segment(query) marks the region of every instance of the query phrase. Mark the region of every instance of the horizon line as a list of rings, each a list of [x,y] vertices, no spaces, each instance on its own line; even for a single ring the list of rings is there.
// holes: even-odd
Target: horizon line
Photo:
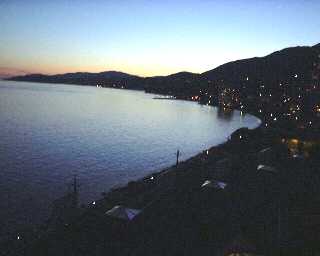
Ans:
[[[200,75],[206,72],[210,71],[219,67],[226,64],[238,61],[251,59],[256,58],[262,58],[270,55],[276,52],[283,51],[281,50],[300,47],[309,47],[311,48],[320,45],[320,43],[316,43],[316,44],[310,46],[304,45],[299,45],[286,47],[272,52],[262,56],[257,56],[239,59],[233,60],[223,63],[203,72],[195,72],[184,70],[172,73],[163,74],[155,75],[140,75],[134,74],[130,72],[126,72],[122,70],[114,70],[116,69],[108,70],[103,70],[95,72],[91,71],[73,71],[58,73],[54,73],[48,72],[50,73],[40,72],[32,72],[26,71],[22,68],[12,68],[5,66],[0,66],[0,79],[5,77],[9,78],[14,77],[32,75],[42,75],[49,76],[62,75],[76,73],[84,73],[97,74],[105,72],[115,72],[124,73],[128,75],[135,76],[142,78],[157,77],[168,76],[180,73],[191,73],[196,75]],[[1,69],[8,70],[12,70],[13,72],[17,72],[26,73],[22,75],[14,75],[10,76],[9,74],[5,72],[1,74]],[[1,75],[5,75],[4,77],[2,76]]]

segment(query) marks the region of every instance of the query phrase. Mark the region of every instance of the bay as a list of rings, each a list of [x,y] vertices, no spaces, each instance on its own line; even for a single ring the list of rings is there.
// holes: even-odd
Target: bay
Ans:
[[[5,233],[42,223],[49,215],[52,201],[63,195],[69,189],[74,175],[77,175],[80,185],[80,201],[84,204],[100,197],[101,192],[105,192],[116,186],[125,185],[129,181],[138,179],[154,171],[158,171],[175,163],[175,153],[179,148],[182,161],[210,147],[224,142],[232,132],[242,127],[255,128],[260,124],[260,120],[250,115],[241,116],[238,110],[228,114],[221,113],[218,108],[180,100],[157,100],[153,98],[157,96],[139,91],[100,88],[85,86],[4,81],[0,81],[0,221],[1,227],[0,236]]]

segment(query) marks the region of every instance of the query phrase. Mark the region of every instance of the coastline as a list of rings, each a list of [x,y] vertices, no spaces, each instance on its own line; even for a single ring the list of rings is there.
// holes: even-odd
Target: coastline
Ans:
[[[250,129],[245,127],[239,128],[229,135],[227,140],[219,144],[210,147],[186,159],[179,162],[178,166],[174,165],[155,171],[139,179],[130,181],[125,185],[120,185],[103,192],[101,192],[102,198],[97,198],[87,205],[82,204],[79,208],[79,214],[85,214],[90,211],[99,209],[105,212],[106,210],[118,205],[125,205],[129,207],[140,209],[144,209],[148,207],[162,195],[173,189],[177,184],[177,179],[178,179],[185,175],[184,170],[195,167],[197,168],[204,164],[206,169],[213,168],[216,162],[217,162],[231,156],[226,152],[225,148],[229,147],[234,143],[239,143],[231,139],[232,136],[242,130],[254,131],[261,130],[263,122],[260,118],[248,112],[244,113],[247,114],[252,115],[260,120],[260,124],[255,128]],[[167,100],[181,100],[196,103],[202,105],[206,105],[192,100],[179,98],[170,98]],[[111,89],[130,90],[132,89],[110,88],[106,87],[106,89]],[[204,173],[209,177],[210,170],[206,170]],[[228,109],[228,111],[241,111],[237,109]],[[211,105],[208,106],[219,108],[219,105]],[[205,179],[205,176],[199,176],[200,179]],[[154,100],[158,100],[157,96]],[[144,91],[144,93],[151,94],[149,93]]]
[[[172,186],[178,174],[179,170],[195,165],[199,165],[202,162],[209,159],[212,154],[218,154],[215,160],[211,159],[210,164],[212,165],[226,156],[224,150],[230,143],[234,143],[231,139],[233,135],[242,130],[255,131],[259,131],[263,130],[263,114],[257,115],[250,111],[243,112],[245,116],[247,114],[259,119],[260,123],[257,127],[250,129],[246,127],[239,128],[229,135],[227,140],[219,144],[210,147],[182,161],[180,161],[178,166],[174,165],[161,169],[136,180],[131,180],[125,185],[112,188],[106,192],[102,192],[103,198],[94,200],[95,206],[103,201],[110,200],[113,204],[117,201],[126,203],[128,202],[133,208],[141,206],[141,203],[137,205],[131,202],[135,200],[132,198],[125,198],[131,193],[135,198],[137,190],[143,191],[145,189],[147,190],[151,188],[150,184],[158,186],[156,188],[162,190],[165,188],[159,188],[159,184],[163,186],[162,180],[166,180],[167,184],[168,185]],[[157,96],[152,99],[157,100],[181,100],[196,103],[204,106],[208,105],[200,102],[201,101],[196,102],[190,99],[176,98],[175,96],[162,94],[164,98]],[[212,104],[208,106],[212,107],[221,108],[221,106]],[[241,112],[241,110],[229,108],[228,111],[237,111]],[[144,93],[151,94],[148,92],[144,91]],[[128,91],[132,89],[124,89]],[[156,95],[162,95],[161,93]],[[107,89],[111,88],[105,87]],[[166,98],[168,96],[171,98]]]
[[[252,151],[257,145],[252,142],[252,138],[260,138],[264,140],[262,135],[264,133],[260,126],[254,129],[242,128],[235,131],[226,142],[216,145],[181,162],[176,166],[172,166],[146,176],[136,181],[131,181],[125,186],[113,189],[107,193],[103,193],[103,197],[94,201],[85,207],[79,208],[78,215],[67,223],[62,223],[52,232],[44,232],[38,241],[39,245],[62,239],[66,235],[68,240],[70,230],[84,229],[87,233],[89,225],[91,230],[95,230],[102,225],[107,225],[107,236],[111,247],[120,238],[114,237],[114,232],[118,232],[122,235],[129,228],[130,232],[137,232],[136,228],[140,225],[162,225],[158,218],[161,214],[158,210],[165,211],[169,206],[170,211],[175,212],[177,211],[172,204],[185,204],[189,205],[188,201],[210,200],[210,189],[202,191],[201,185],[208,179],[216,179],[231,184],[235,184],[244,182],[252,175],[251,171],[247,173],[240,172],[244,181],[240,181],[238,175],[234,173],[227,167],[223,167],[223,171],[215,171],[216,167],[221,164],[225,166],[224,162],[227,161],[227,165],[242,161],[242,155],[246,158],[248,153]],[[116,205],[122,205],[129,208],[138,209],[142,211],[132,224],[111,220],[107,221],[105,213]],[[226,236],[231,238],[238,230],[228,226],[225,230],[219,216],[216,216],[218,221],[215,225],[217,230],[225,234],[218,239],[220,244],[215,249],[221,249],[227,241]],[[212,198],[218,201],[215,207],[224,207],[225,202],[219,201],[226,196],[221,192]],[[247,135],[245,141],[238,140],[239,132]],[[238,193],[231,190],[226,194],[234,196]],[[266,147],[263,144],[258,146],[259,149]],[[124,241],[130,238],[123,236]],[[122,251],[122,247],[116,249]],[[194,198],[191,194],[196,193]],[[198,197],[200,192],[202,197]],[[164,214],[163,218],[168,218]],[[122,253],[114,255],[124,255]],[[235,223],[236,228],[239,225]],[[259,182],[255,185],[259,186]],[[248,202],[243,202],[244,205]]]
[[[144,190],[147,185],[151,189],[150,182],[145,182],[150,175],[146,176],[137,180],[133,180],[128,182],[128,184],[108,192],[108,198],[113,197],[115,198],[113,202],[117,201],[116,198],[123,198],[123,200],[128,200],[129,198],[124,198],[125,196],[119,194],[128,194],[128,191],[137,190]],[[170,182],[170,184],[174,182],[174,177],[172,177],[176,172],[174,166],[170,166],[163,169],[162,168],[153,173],[153,175],[159,177],[160,179],[155,179],[158,181],[161,179],[160,183],[162,183],[156,188],[162,191]],[[192,161],[196,159],[200,160],[201,156],[205,156],[205,152],[200,152],[196,154],[185,160],[180,162],[179,169],[183,168],[190,164],[195,163]],[[219,147],[225,143],[225,142],[221,144],[215,145],[208,150],[210,150],[213,148]],[[149,194],[154,192],[150,191],[144,191],[148,193],[150,198],[154,196]],[[97,202],[104,199],[102,198],[95,198]],[[135,200],[134,198],[131,198],[131,202]],[[142,206],[142,203],[140,201],[139,206]],[[83,209],[80,208],[81,213]],[[186,100],[184,99],[178,99],[181,100]],[[129,90],[128,88],[124,90]],[[80,191],[81,194],[81,188]],[[80,86],[82,85],[77,85]],[[109,88],[112,89],[114,88]]]
[[[243,127],[238,129],[231,134],[227,140],[219,144],[215,145],[184,160],[179,162],[178,166],[174,165],[165,168],[147,175],[137,180],[129,181],[126,185],[112,188],[107,192],[102,192],[102,198],[94,200],[86,209],[90,210],[92,207],[97,208],[111,208],[116,205],[122,204],[134,208],[143,209],[157,199],[161,194],[165,193],[176,186],[177,182],[180,183],[177,179],[181,178],[185,174],[185,169],[196,168],[208,169],[201,174],[205,176],[199,176],[198,178],[202,179],[209,178],[210,168],[213,168],[216,163],[231,156],[226,149],[229,148],[238,143],[237,139],[230,139],[235,135],[242,131],[253,133],[261,133],[261,122],[258,127],[251,129]]]
[[[139,246],[132,248],[134,255],[139,255],[139,250],[148,249],[144,247],[144,241],[150,241],[156,246],[161,246],[157,236],[158,230],[164,226],[160,234],[167,234],[167,230],[170,226],[181,225],[176,233],[172,229],[177,243],[184,233],[184,225],[189,225],[187,238],[193,237],[195,232],[202,239],[213,242],[212,248],[215,252],[223,249],[237,234],[243,233],[256,243],[261,252],[266,245],[260,243],[264,240],[259,217],[264,216],[267,221],[278,218],[273,209],[278,191],[277,184],[284,184],[279,193],[292,192],[290,184],[302,178],[301,173],[296,171],[295,160],[290,155],[281,140],[281,126],[264,127],[264,117],[262,113],[258,117],[261,122],[259,126],[253,129],[241,128],[233,132],[228,140],[222,143],[211,147],[181,162],[176,166],[171,166],[155,172],[135,181],[129,181],[127,185],[112,189],[90,204],[79,207],[76,214],[70,219],[57,224],[53,229],[37,232],[36,239],[32,240],[32,249],[39,250],[43,247],[54,248],[57,243],[62,251],[66,240],[70,243],[76,238],[83,239],[77,244],[73,244],[74,248],[81,247],[81,242],[90,244],[87,248],[100,244],[102,252],[106,248],[117,251],[114,255],[124,255],[125,247],[131,242]],[[132,223],[128,222],[124,223],[106,216],[106,212],[118,205],[142,211]],[[201,185],[207,180],[213,179],[227,183],[227,189],[223,192],[203,189]],[[256,168],[264,161],[282,172],[279,176],[259,173]],[[270,247],[277,248],[272,239],[276,235],[274,226],[267,234],[270,238]],[[214,227],[215,231],[210,231],[210,238],[202,237],[208,226]],[[262,153],[272,147],[272,156]],[[296,186],[294,192],[298,193],[302,186]],[[126,233],[132,234],[137,237],[130,238]],[[182,219],[176,225],[176,217]],[[176,245],[181,252],[185,249]],[[188,214],[189,207],[193,207],[192,211]],[[78,232],[82,233],[83,237],[78,237]],[[245,113],[254,113],[253,109]],[[198,217],[193,224],[194,216]]]
[[[113,197],[116,198],[121,198],[125,197],[120,195],[121,193],[126,194],[129,192],[127,191],[136,190],[138,186],[141,191],[145,186],[146,180],[149,185],[151,183],[147,181],[153,176],[158,182],[159,178],[170,179],[175,179],[172,178],[179,169],[184,168],[190,164],[191,165],[198,161],[207,157],[206,151],[210,152],[213,151],[220,151],[220,148],[223,148],[225,144],[229,142],[228,140],[217,145],[215,145],[184,160],[179,163],[179,168],[176,168],[176,166],[170,166],[156,171],[151,174],[141,178],[137,180],[132,180],[127,183],[127,185],[121,185],[111,189],[105,192],[101,192],[104,198],[97,198],[94,202],[98,202],[107,198],[109,199]],[[202,103],[198,101],[196,102],[190,99],[178,98],[171,96],[167,98],[165,94],[156,94],[148,92],[142,89],[140,90],[125,88],[103,87],[97,89],[114,89],[123,90],[138,91],[142,91],[147,94],[151,94],[155,95],[154,100],[175,100],[191,102],[206,106],[207,104]],[[94,87],[91,85],[86,85],[74,84],[60,84],[63,85],[79,86],[83,86]],[[14,81],[12,82],[35,83],[42,83],[44,82],[24,81]],[[261,122],[259,126],[253,129],[253,130],[257,129],[261,127],[263,121],[259,118]],[[52,83],[48,82],[44,84],[50,85],[54,84],[59,85],[59,83]],[[209,106],[212,107],[221,108],[217,105],[210,104]],[[235,109],[228,109],[228,111],[239,111],[241,110]],[[245,113],[257,117],[257,116],[247,112]],[[230,133],[229,137],[233,135]],[[12,81],[10,80],[3,80],[6,81]],[[162,97],[158,95],[164,96]]]
[[[240,128],[231,134],[228,140],[201,152],[185,160],[179,162],[178,166],[173,165],[150,174],[137,180],[129,181],[127,185],[111,189],[107,192],[101,192],[102,197],[98,198],[87,205],[82,205],[72,210],[71,218],[66,219],[58,215],[58,222],[53,222],[53,226],[48,225],[49,220],[41,227],[33,229],[33,231],[19,232],[20,237],[25,237],[28,242],[23,246],[34,246],[35,243],[51,240],[50,236],[66,232],[65,228],[71,226],[93,221],[91,216],[103,216],[106,211],[117,205],[122,205],[147,212],[154,212],[153,208],[163,204],[160,199],[168,197],[180,190],[179,186],[184,189],[189,185],[196,183],[200,185],[207,179],[212,178],[212,170],[216,163],[232,156],[228,150],[240,142],[230,138],[240,130],[246,130],[255,133],[262,128],[260,126],[250,130],[247,128]],[[7,240],[14,243],[13,247],[16,246],[16,235]],[[64,214],[69,213],[67,208],[64,208]],[[63,197],[71,196],[69,193]],[[18,245],[18,251],[21,245]],[[220,173],[218,178],[221,178]]]

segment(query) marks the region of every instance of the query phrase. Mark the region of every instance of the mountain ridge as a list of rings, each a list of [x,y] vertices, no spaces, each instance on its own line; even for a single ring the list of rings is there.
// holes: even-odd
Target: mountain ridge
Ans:
[[[306,83],[311,80],[315,66],[319,63],[320,55],[320,43],[312,46],[297,46],[285,48],[271,53],[262,57],[255,57],[237,60],[225,63],[213,69],[200,73],[195,73],[184,71],[179,72],[165,76],[159,76],[143,77],[118,71],[104,71],[96,73],[88,72],[78,72],[52,75],[36,74],[30,74],[22,76],[17,76],[9,78],[6,80],[58,83],[76,84],[83,85],[101,85],[105,87],[117,87],[131,89],[144,89],[144,91],[165,94],[186,94],[191,95],[201,88],[210,87],[214,84],[234,88],[241,88],[245,81],[253,90],[257,83],[262,83],[269,87],[276,87],[279,81],[290,81],[294,78],[294,80]]]

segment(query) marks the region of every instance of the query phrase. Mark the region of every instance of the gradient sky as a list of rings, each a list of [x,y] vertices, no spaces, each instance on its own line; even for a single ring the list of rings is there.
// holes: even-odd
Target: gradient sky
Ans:
[[[132,1],[121,0],[107,1],[72,1],[0,0],[0,71],[13,72],[61,73],[79,71],[95,72],[109,70],[116,70],[144,76],[169,74],[180,71],[203,72],[229,61],[256,56],[263,56],[285,47],[301,45],[313,45],[320,42],[320,1],[270,0],[261,1],[257,0],[175,1],[158,0]]]

